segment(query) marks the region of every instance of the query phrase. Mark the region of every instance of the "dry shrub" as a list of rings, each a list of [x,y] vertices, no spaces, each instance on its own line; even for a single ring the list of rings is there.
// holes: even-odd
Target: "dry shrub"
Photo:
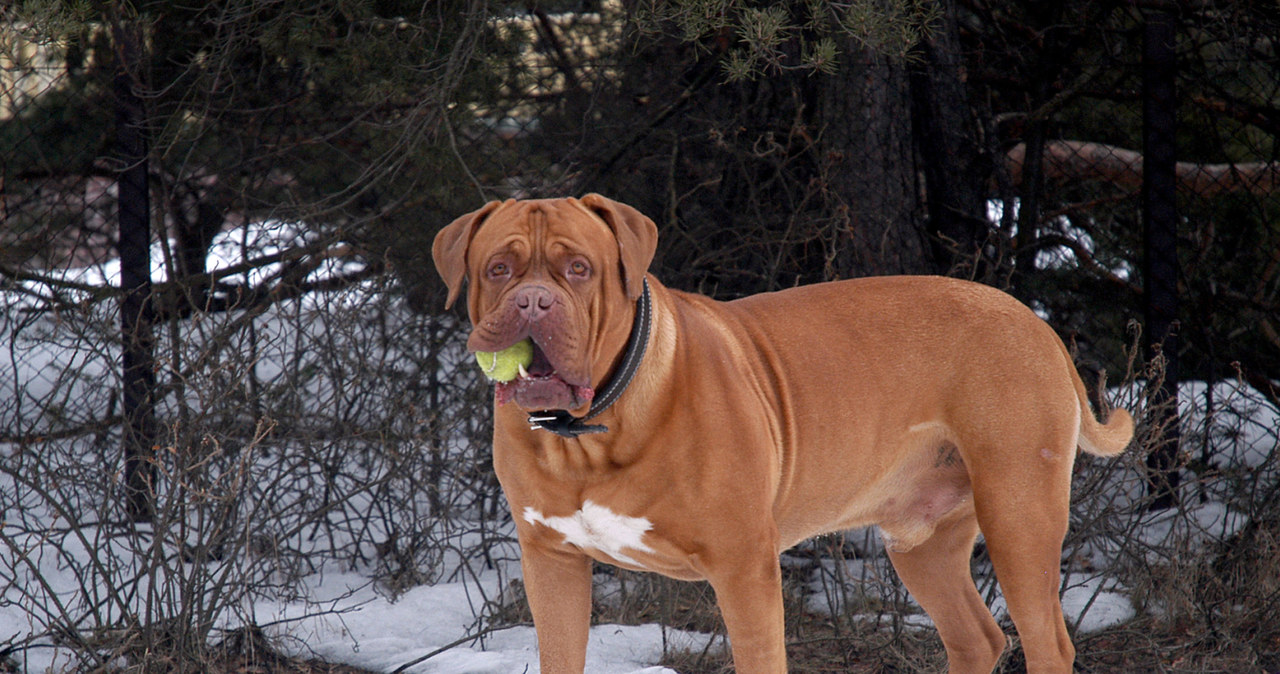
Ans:
[[[22,606],[31,625],[29,633],[0,636],[0,649],[58,648],[58,665],[80,670],[214,672],[227,634],[262,624],[256,605],[261,599],[301,604],[319,615],[334,611],[309,599],[308,579],[319,572],[357,570],[390,596],[422,583],[442,581],[462,565],[490,563],[491,550],[509,539],[498,514],[499,495],[486,452],[474,450],[487,426],[486,391],[466,358],[458,321],[414,315],[384,286],[370,286],[339,295],[281,303],[260,314],[230,313],[167,321],[156,344],[164,395],[157,411],[151,522],[130,522],[119,479],[120,433],[112,418],[111,349],[117,335],[109,304],[90,305],[57,316],[6,314],[0,321],[12,339],[0,378],[16,394],[0,398],[0,600]]]

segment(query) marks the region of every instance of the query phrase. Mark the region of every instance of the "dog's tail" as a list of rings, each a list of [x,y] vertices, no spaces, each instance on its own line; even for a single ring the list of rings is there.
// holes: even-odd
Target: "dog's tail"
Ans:
[[[1082,412],[1079,445],[1084,452],[1099,456],[1114,456],[1124,452],[1134,435],[1134,421],[1129,412],[1122,408],[1113,409],[1105,423],[1100,423],[1095,420],[1086,401],[1082,405]]]
[[[1071,373],[1081,411],[1078,443],[1081,450],[1093,455],[1107,457],[1119,455],[1127,448],[1134,435],[1134,421],[1130,413],[1122,408],[1112,409],[1105,423],[1098,423],[1089,404],[1087,392],[1070,356],[1063,344],[1062,349]]]

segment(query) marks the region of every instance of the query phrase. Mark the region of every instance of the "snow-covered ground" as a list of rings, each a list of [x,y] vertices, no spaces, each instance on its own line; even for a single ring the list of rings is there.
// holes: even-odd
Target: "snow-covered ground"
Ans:
[[[405,672],[500,674],[539,671],[533,627],[521,626],[498,629],[481,639],[465,639],[476,633],[476,584],[486,585],[496,594],[496,574],[483,574],[476,581],[448,583],[413,588],[393,602],[369,589],[367,579],[355,574],[327,578],[312,587],[320,599],[331,585],[346,595],[349,586],[367,586],[342,600],[360,608],[339,618],[323,616],[309,618],[280,629],[293,638],[282,643],[294,643],[294,653],[362,667],[374,671],[389,672],[431,654],[436,654]],[[663,655],[663,628],[658,625],[600,625],[592,628],[588,649],[587,671],[603,674],[633,674],[671,670],[653,666]],[[667,630],[665,637],[668,642],[700,648],[708,637]],[[295,604],[281,603],[268,607],[284,617],[309,609]],[[465,640],[445,650],[440,649]]]
[[[284,651],[383,672],[496,673],[537,672],[536,641],[532,627],[491,628],[485,614],[519,574],[518,556],[510,542],[498,561],[479,564],[463,555],[444,560],[432,575],[439,581],[395,592],[372,581],[373,569],[325,563],[277,596],[244,595],[234,614],[219,616],[220,626],[232,630],[250,618]],[[1171,538],[1196,544],[1223,540],[1245,525],[1245,504],[1237,503],[1228,482],[1241,474],[1275,482],[1279,467],[1280,414],[1253,390],[1231,383],[1205,384],[1186,383],[1180,392],[1186,445],[1212,447],[1214,483],[1187,482],[1198,490],[1188,509],[1143,515],[1135,520],[1134,534],[1154,551]],[[76,661],[48,631],[47,613],[32,609],[32,600],[73,602],[84,594],[108,595],[111,589],[92,586],[93,547],[113,544],[102,532],[67,533],[56,510],[35,512],[49,501],[36,498],[19,527],[6,515],[0,557],[0,646],[41,635],[8,656],[27,672],[61,671]],[[78,351],[50,338],[0,349],[0,396],[27,396],[26,406],[60,393],[70,399],[107,395],[94,385],[113,368],[111,353]],[[1112,564],[1123,541],[1085,537],[1066,556],[1062,598],[1067,619],[1083,634],[1130,620],[1138,610]],[[678,632],[655,625],[599,625],[591,631],[587,671],[603,674],[668,671],[654,665],[671,646],[702,649],[712,637]],[[891,575],[877,535],[852,534],[850,560],[820,562],[806,604],[813,611],[842,611],[848,588],[856,594],[863,585],[882,591]],[[297,229],[280,223],[265,223],[250,229],[227,232],[216,242],[209,269],[227,269],[251,255],[271,254],[307,240]],[[19,292],[0,293],[0,306],[12,312],[36,305],[39,297],[80,291],[31,281]],[[1123,468],[1103,468],[1102,478],[1124,506],[1139,497],[1140,476]],[[119,270],[109,266],[47,275],[68,283],[91,285],[114,282]],[[979,584],[997,616],[1005,617],[1003,601],[987,569],[978,568]],[[23,503],[25,487],[9,472],[0,473],[0,491]],[[929,630],[930,621],[903,597],[903,624]],[[283,364],[285,356],[264,354],[256,364],[268,380]],[[316,277],[358,269],[358,263],[329,261],[314,272]],[[275,270],[268,268],[225,280],[258,284]],[[290,324],[266,314],[261,330],[287,331]],[[132,610],[147,597],[141,592],[108,610]],[[1117,390],[1112,398],[1133,403],[1141,398],[1135,390]],[[111,557],[126,566],[136,563],[123,551]],[[830,578],[848,579],[837,593],[831,590]],[[0,461],[6,461],[14,447],[0,444]],[[51,377],[48,371],[76,372],[76,378]],[[372,508],[371,501],[356,499],[357,508]],[[164,279],[163,266],[156,265],[155,279]],[[203,334],[193,326],[185,340]],[[883,619],[878,613],[868,613],[866,620]],[[15,382],[29,388],[16,394]],[[1211,399],[1215,413],[1204,413]],[[452,451],[471,451],[460,443]]]

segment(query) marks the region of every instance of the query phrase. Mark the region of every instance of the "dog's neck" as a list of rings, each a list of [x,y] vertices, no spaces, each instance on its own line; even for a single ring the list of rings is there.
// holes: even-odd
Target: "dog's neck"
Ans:
[[[650,289],[646,279],[641,295],[638,299],[628,341],[618,365],[601,389],[584,416],[576,417],[564,410],[539,411],[531,413],[528,418],[531,428],[547,431],[566,438],[575,438],[581,435],[608,432],[608,426],[588,423],[605,412],[619,400],[630,385],[644,359],[651,333],[652,317],[652,303]]]

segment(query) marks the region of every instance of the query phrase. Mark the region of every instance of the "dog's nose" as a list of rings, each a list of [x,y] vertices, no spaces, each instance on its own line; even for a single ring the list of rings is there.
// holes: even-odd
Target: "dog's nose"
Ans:
[[[555,299],[551,291],[542,286],[531,285],[519,289],[515,292],[514,301],[523,318],[531,322],[537,322],[548,314],[554,303]]]

